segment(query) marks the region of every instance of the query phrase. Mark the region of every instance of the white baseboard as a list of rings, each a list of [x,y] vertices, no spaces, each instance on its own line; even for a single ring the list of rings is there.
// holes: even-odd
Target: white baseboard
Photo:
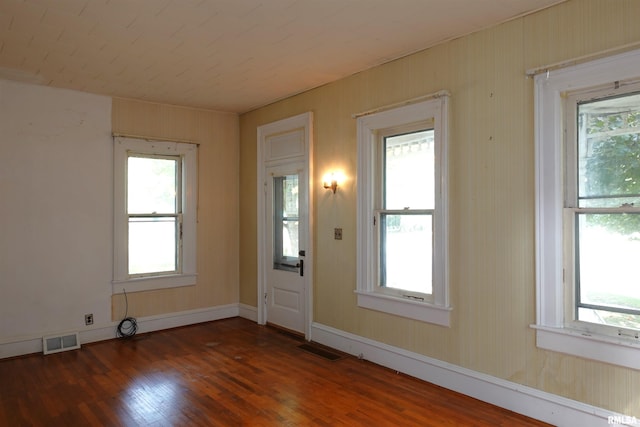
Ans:
[[[239,316],[239,311],[238,304],[230,304],[228,305],[212,307],[159,315],[137,319],[138,329],[138,333],[143,333],[200,323]],[[115,336],[112,334],[111,339]]]
[[[240,303],[239,306],[239,316],[257,323],[258,316],[257,313],[257,308],[255,307]]]
[[[311,329],[311,339],[316,342],[365,359],[372,362],[420,379],[518,413],[558,426],[607,426],[614,420],[613,424],[621,424],[615,420],[628,420],[632,418],[600,408],[478,372],[352,334],[314,322]]]
[[[139,333],[143,333],[217,320],[239,316],[240,311],[238,303],[220,306],[145,317],[136,319]],[[0,344],[0,359],[10,357],[42,352],[42,337],[28,337],[14,341]],[[107,324],[97,325],[79,332],[81,345],[99,341],[116,338],[116,328],[120,321]]]

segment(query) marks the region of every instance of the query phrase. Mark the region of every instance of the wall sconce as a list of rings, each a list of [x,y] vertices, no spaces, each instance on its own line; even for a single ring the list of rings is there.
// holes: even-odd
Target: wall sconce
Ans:
[[[326,174],[323,178],[323,188],[327,189],[331,189],[334,194],[335,194],[337,189],[339,185],[339,181],[341,181],[340,177],[341,175],[337,173],[331,172],[333,173]]]

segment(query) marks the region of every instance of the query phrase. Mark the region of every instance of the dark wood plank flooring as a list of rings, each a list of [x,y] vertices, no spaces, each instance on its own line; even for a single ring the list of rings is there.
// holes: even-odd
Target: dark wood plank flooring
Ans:
[[[45,356],[36,355],[0,360],[0,426],[305,426],[541,426],[545,424],[347,355],[332,361],[299,348],[302,342],[289,335],[269,327],[262,327],[244,319],[235,318],[135,336],[126,340],[114,340],[85,345],[79,350]]]

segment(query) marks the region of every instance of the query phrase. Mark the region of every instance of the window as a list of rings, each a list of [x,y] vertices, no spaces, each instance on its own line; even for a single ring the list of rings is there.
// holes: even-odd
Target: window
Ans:
[[[380,133],[378,150],[380,166],[376,168],[378,185],[373,221],[374,225],[379,224],[376,236],[379,256],[379,279],[377,284],[387,293],[421,300],[431,299],[432,294],[433,225],[435,164],[434,147],[434,129],[426,123],[414,125],[418,130],[414,131],[395,129]],[[410,183],[422,183],[418,187]]]
[[[448,94],[440,93],[429,100],[362,116],[358,120],[358,269],[357,290],[359,306],[436,324],[449,326],[447,240],[447,152],[446,147]]]
[[[640,369],[640,292],[635,264],[640,257],[640,83],[640,58],[637,51],[611,57],[536,76],[537,266],[537,342],[540,347]]]
[[[175,274],[180,271],[181,257],[182,208],[181,203],[181,156],[168,156],[146,155],[129,152],[126,172],[127,178],[128,253],[128,276],[133,277],[144,277],[148,275],[160,275]]]
[[[299,222],[299,207],[298,198],[299,178],[296,173],[295,175],[277,176],[273,177],[274,192],[274,210],[273,214],[274,226],[274,252],[273,268],[280,270],[293,271],[297,272],[299,267],[299,242],[298,238]]]
[[[571,269],[575,298],[575,319],[579,322],[588,322],[590,329],[600,325],[610,326],[602,333],[612,332],[618,335],[636,335],[640,329],[640,286],[635,286],[637,279],[636,263],[640,256],[640,99],[639,85],[624,87],[619,85],[595,91],[581,91],[569,95],[567,102],[567,152],[566,227],[573,231],[573,240],[567,250],[574,253]]]
[[[196,170],[196,144],[150,141],[118,137],[115,141],[114,152],[114,198],[115,216],[114,239],[115,247],[113,292],[146,290],[189,285],[195,284]]]

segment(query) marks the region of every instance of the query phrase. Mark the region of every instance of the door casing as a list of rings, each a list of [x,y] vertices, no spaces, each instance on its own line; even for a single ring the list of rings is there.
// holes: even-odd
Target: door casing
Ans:
[[[313,147],[313,112],[307,112],[302,114],[259,126],[257,130],[257,256],[258,269],[257,286],[258,297],[257,310],[258,324],[264,324],[268,323],[267,308],[265,302],[265,295],[267,291],[267,269],[273,261],[265,256],[270,251],[266,250],[270,240],[266,234],[268,229],[266,221],[272,221],[271,217],[267,211],[267,198],[266,184],[268,179],[267,168],[299,162],[305,165],[303,172],[307,188],[305,196],[300,198],[301,221],[304,225],[300,231],[306,244],[304,262],[304,306],[305,316],[304,333],[307,340],[311,339],[310,333],[312,320],[313,294],[312,290],[313,278],[313,236],[312,215],[313,163],[312,159]],[[276,144],[267,145],[267,138],[277,138],[279,134],[285,136],[293,132],[301,132],[303,144],[297,147],[288,147],[284,150],[285,143],[280,147]]]

